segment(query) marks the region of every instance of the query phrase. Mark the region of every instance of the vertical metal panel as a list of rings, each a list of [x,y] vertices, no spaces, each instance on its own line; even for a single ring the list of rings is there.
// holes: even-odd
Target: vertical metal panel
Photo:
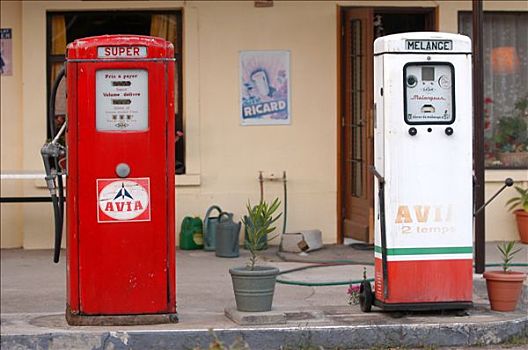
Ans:
[[[483,80],[483,47],[482,43],[483,29],[483,8],[482,0],[473,0],[472,17],[473,38],[472,39],[473,63],[473,115],[474,129],[473,152],[473,161],[475,181],[474,194],[474,208],[478,208],[484,204],[484,189],[485,185],[484,170],[484,143]],[[485,214],[482,210],[475,218],[475,222],[474,226],[475,230],[475,273],[483,273],[485,269]]]

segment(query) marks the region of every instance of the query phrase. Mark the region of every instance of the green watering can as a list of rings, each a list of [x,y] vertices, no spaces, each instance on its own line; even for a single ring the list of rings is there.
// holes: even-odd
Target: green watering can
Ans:
[[[216,231],[219,217],[223,210],[217,205],[212,205],[207,211],[204,220],[203,224],[204,238],[204,250],[209,251],[214,251],[216,246],[215,244],[216,240]],[[214,210],[218,211],[219,216],[213,217],[210,216]]]
[[[239,256],[239,236],[241,225],[241,223],[235,223],[233,220],[233,213],[222,212],[218,218],[218,223],[216,229],[216,247],[215,252],[216,256],[221,257],[228,257],[230,258]]]
[[[179,244],[179,248],[184,250],[188,250],[203,249],[203,229],[202,222],[201,218],[197,217],[190,217],[188,216],[183,219],[181,226],[180,239]]]

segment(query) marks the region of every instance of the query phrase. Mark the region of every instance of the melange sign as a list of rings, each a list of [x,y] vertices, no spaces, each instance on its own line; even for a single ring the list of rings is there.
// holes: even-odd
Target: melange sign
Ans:
[[[451,51],[453,48],[452,40],[405,40],[406,46],[405,44],[407,50],[420,51]]]
[[[150,221],[150,189],[149,178],[128,178],[126,179],[97,179],[98,207],[98,222],[117,222],[126,221],[131,222],[146,221]]]

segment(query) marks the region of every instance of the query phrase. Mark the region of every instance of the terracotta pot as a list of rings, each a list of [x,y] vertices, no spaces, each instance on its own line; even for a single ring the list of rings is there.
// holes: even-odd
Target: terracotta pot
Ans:
[[[486,280],[487,289],[491,307],[491,310],[498,311],[511,311],[515,310],[522,288],[523,282],[527,275],[525,273],[513,271],[506,272],[500,271],[488,271],[483,273],[483,276]]]
[[[528,212],[524,211],[523,209],[519,209],[514,212],[517,222],[518,230],[520,237],[521,242],[525,244],[528,244]]]

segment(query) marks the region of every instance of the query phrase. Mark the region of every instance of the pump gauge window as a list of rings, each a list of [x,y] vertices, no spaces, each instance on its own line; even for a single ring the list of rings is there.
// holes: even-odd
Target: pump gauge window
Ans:
[[[416,77],[413,75],[409,75],[406,80],[407,84],[408,87],[413,88],[417,85],[418,81]]]
[[[148,129],[148,71],[143,69],[106,69],[96,71],[96,129],[99,131],[144,131]]]
[[[404,66],[404,118],[406,123],[411,125],[428,124],[452,124],[455,119],[455,100],[454,68],[451,63],[443,62],[417,62],[415,63],[409,63]]]
[[[445,89],[449,89],[451,86],[451,81],[450,77],[446,75],[442,75],[438,80],[438,82],[439,86]]]

